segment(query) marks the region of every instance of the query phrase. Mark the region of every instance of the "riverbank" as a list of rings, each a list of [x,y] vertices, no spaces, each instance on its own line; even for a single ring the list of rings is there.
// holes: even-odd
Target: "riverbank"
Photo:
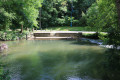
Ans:
[[[43,30],[58,31],[93,31],[97,32],[98,30],[98,28],[86,26],[84,27],[79,26],[77,27],[73,26],[73,27],[68,26],[65,26],[61,27],[52,27],[44,28]],[[101,31],[105,32],[107,31],[103,30]]]
[[[0,31],[0,41],[13,41],[17,40],[26,39],[26,35],[30,33],[29,31],[24,30],[21,34],[20,31]]]

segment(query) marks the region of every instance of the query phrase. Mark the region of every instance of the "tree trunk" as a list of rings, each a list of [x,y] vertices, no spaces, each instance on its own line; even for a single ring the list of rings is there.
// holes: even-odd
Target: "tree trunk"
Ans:
[[[119,28],[120,26],[120,0],[116,0],[116,4],[118,16],[118,25],[119,27],[116,29],[120,29]]]
[[[20,33],[23,33],[23,25],[21,25],[21,29]]]
[[[41,24],[41,8],[40,6],[39,13],[39,28],[42,29]]]
[[[25,31],[28,31],[28,27],[24,28],[27,30]]]

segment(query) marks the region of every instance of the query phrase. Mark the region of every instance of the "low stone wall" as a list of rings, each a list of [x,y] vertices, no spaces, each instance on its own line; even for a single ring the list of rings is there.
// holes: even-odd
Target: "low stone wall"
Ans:
[[[62,33],[57,33],[51,32],[49,33],[34,33],[34,38],[39,37],[50,37],[48,38],[52,37],[50,38],[55,37],[62,37],[60,38],[65,37],[68,38],[66,37],[72,38],[76,38],[74,39],[79,38],[82,36],[82,33],[66,33],[68,32]]]
[[[34,33],[34,37],[50,37],[50,33]]]

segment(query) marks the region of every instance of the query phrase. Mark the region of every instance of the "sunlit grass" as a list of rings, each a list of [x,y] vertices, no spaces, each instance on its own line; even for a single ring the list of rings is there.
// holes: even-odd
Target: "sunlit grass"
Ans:
[[[90,27],[86,26],[88,27],[74,27],[67,26],[63,27],[53,27],[47,28],[44,30],[48,30],[59,31],[97,31],[97,29]]]

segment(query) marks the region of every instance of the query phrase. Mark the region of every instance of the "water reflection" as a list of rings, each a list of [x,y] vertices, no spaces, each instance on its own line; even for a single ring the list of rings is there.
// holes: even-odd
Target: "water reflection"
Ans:
[[[9,55],[1,58],[1,61],[7,65],[5,68],[9,70],[9,76],[11,76],[11,79],[9,80],[119,80],[120,68],[120,51],[115,50],[111,50],[105,49],[96,45],[97,44],[92,44],[87,42],[87,45],[85,42],[69,41],[20,41],[22,42],[6,43],[10,46]],[[12,45],[13,43],[14,45],[14,46]]]
[[[9,71],[10,70],[4,69],[5,65],[2,63],[0,63],[0,80],[10,80]]]

